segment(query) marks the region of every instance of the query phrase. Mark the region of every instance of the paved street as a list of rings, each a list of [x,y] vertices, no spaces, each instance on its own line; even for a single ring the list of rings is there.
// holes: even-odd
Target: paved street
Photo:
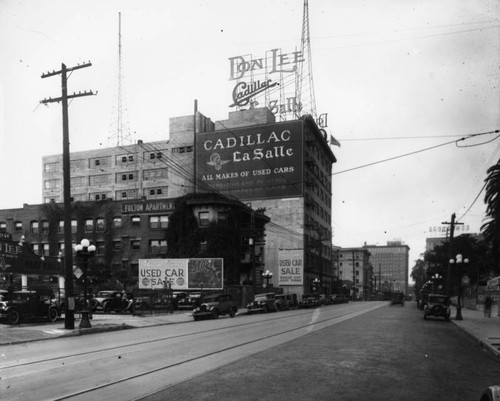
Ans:
[[[483,319],[481,312],[463,310],[464,321],[424,320],[413,302],[408,302],[405,307],[384,305],[375,311],[344,321],[272,348],[263,345],[261,352],[231,363],[228,359],[219,369],[207,372],[167,388],[168,396],[178,400],[247,399],[296,399],[298,393],[302,399],[320,398],[345,400],[366,399],[367,391],[374,400],[404,399],[415,400],[478,400],[478,394],[487,386],[498,383],[500,375],[500,359],[497,355],[500,338],[500,318]],[[162,327],[161,332],[170,331],[176,327],[173,323],[186,322],[189,331],[200,329],[200,324],[193,322],[189,313],[176,313],[172,315],[147,316],[113,315],[94,315],[92,330],[66,332],[62,321],[55,325],[30,325],[14,328],[0,327],[1,343],[28,341],[37,339],[54,338],[49,342],[54,345],[69,335],[77,336],[82,332],[96,333],[82,338],[87,343],[96,341],[102,336],[99,332],[132,327]],[[311,319],[319,319],[342,308],[353,308],[363,303],[329,306],[310,311]],[[201,323],[218,325],[249,322],[248,316]],[[132,338],[132,333],[140,337],[142,330],[120,332],[120,338]],[[0,367],[5,363],[10,346],[0,347],[2,356]],[[146,399],[161,400],[166,396],[161,392]],[[286,313],[267,315],[282,321]],[[80,338],[64,339],[80,345]],[[40,345],[49,343],[42,341]]]

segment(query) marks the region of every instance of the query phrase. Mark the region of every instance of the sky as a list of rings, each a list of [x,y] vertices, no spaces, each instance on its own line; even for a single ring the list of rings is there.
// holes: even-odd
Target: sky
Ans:
[[[500,140],[497,134],[486,133],[500,129],[500,3],[496,0],[335,0],[309,0],[311,63],[317,112],[329,114],[327,131],[342,144],[331,147],[338,161],[333,167],[332,213],[333,243],[339,246],[386,245],[387,241],[400,240],[410,247],[410,269],[425,250],[425,238],[443,235],[438,231],[454,212],[470,234],[479,232],[485,216],[483,185],[487,169],[500,159]],[[115,146],[118,76],[118,16],[121,12],[121,76],[123,121],[133,140],[156,141],[168,138],[169,118],[192,114],[195,98],[200,112],[214,121],[228,119],[234,82],[229,80],[229,57],[247,54],[259,54],[278,47],[286,54],[300,48],[304,0],[188,0],[180,2],[157,0],[30,0],[0,0],[0,177],[4,189],[0,198],[0,209],[20,208],[25,204],[42,204],[42,156],[62,154],[62,117],[60,103],[40,104],[41,99],[61,96],[60,76],[41,79],[43,73],[91,61],[92,66],[72,72],[68,79],[69,93],[91,90],[98,95],[73,99],[69,106],[71,152]]]

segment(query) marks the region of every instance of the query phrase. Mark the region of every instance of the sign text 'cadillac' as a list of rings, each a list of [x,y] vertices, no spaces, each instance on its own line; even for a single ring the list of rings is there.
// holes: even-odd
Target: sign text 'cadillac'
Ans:
[[[262,126],[257,126],[196,134],[197,156],[197,182],[200,187],[214,190],[223,193],[230,193],[241,199],[288,197],[298,196],[302,195],[303,169],[302,121],[291,121]]]
[[[174,290],[203,289],[223,289],[223,259],[219,258],[196,258],[192,259],[139,259],[139,289],[163,289],[170,288]]]
[[[303,254],[304,254],[303,250],[296,249],[292,250],[279,250],[279,262],[278,260],[279,267],[278,284],[279,286],[290,285],[303,285],[303,273],[304,263]]]

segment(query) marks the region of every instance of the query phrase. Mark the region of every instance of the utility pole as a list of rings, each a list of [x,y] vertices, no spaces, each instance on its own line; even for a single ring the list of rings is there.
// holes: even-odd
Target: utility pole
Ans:
[[[447,263],[447,268],[446,287],[447,287],[446,291],[448,298],[451,294],[451,265],[450,261],[453,257],[453,251],[452,247],[453,243],[455,226],[458,225],[462,225],[465,223],[459,223],[455,222],[455,220],[456,216],[454,212],[451,216],[451,222],[443,222],[440,224],[445,224],[450,225],[449,248],[449,257]]]
[[[67,73],[82,68],[90,67],[92,64],[89,62],[84,64],[80,64],[74,67],[68,68],[62,63],[60,71],[53,71],[42,75],[41,79],[57,75],[61,75],[61,81],[62,93],[61,97],[41,100],[40,103],[44,104],[58,102],[62,102],[63,138],[63,183],[64,205],[64,261],[65,283],[66,313],[65,311],[65,329],[74,330],[74,309],[75,303],[74,299],[72,249],[71,216],[70,172],[69,132],[68,113],[68,99],[92,95],[95,94],[91,91],[80,92],[67,95]]]

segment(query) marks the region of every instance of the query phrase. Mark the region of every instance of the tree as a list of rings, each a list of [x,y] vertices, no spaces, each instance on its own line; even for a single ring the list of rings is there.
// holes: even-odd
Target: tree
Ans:
[[[487,205],[486,216],[488,221],[482,225],[481,229],[486,241],[490,244],[496,270],[498,272],[500,264],[500,159],[496,164],[492,166],[487,170],[486,187],[486,191],[484,200]]]

